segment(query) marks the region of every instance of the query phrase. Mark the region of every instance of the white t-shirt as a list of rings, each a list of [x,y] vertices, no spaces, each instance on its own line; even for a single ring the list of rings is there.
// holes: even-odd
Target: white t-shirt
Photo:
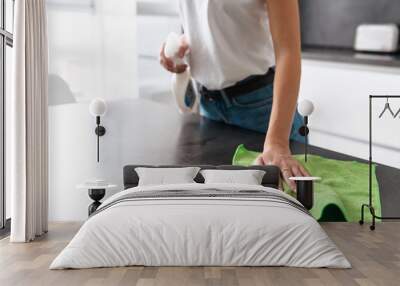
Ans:
[[[275,60],[272,40],[269,25],[267,10],[265,6],[265,0],[179,0],[180,11],[184,32],[188,39],[190,47],[189,64],[191,69],[192,77],[201,84],[211,90],[220,89],[231,86],[251,75],[263,74],[267,72],[269,68],[275,64]]]

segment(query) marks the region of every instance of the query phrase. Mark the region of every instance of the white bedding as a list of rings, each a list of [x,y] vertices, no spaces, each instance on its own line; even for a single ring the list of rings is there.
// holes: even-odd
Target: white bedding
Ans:
[[[351,268],[350,264],[316,221],[311,216],[288,204],[254,198],[240,198],[187,197],[183,198],[158,198],[126,201],[122,201],[106,208],[88,219],[68,245],[51,264],[49,269],[107,267],[134,265],[159,266],[278,266]],[[249,190],[260,190],[298,202],[290,197],[275,189],[252,185],[210,184],[183,184],[178,185],[152,186],[137,187],[119,193],[106,200],[100,208],[133,192],[175,190],[201,190],[213,188],[230,191]]]

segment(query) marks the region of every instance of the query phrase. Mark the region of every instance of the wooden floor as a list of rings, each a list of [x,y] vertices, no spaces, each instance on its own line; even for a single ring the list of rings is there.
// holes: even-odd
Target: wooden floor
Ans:
[[[0,241],[0,286],[35,285],[66,285],[70,286],[81,285],[138,285],[142,286],[159,285],[175,286],[182,285],[241,285],[245,286],[256,285],[366,285],[400,285],[400,223],[390,222],[377,225],[376,232],[371,232],[368,227],[347,223],[327,223],[321,224],[354,266],[349,270],[325,269],[307,269],[276,267],[134,267],[80,270],[48,270],[49,264],[68,242],[79,228],[80,223],[51,223],[49,234],[30,244],[10,244],[7,238]]]

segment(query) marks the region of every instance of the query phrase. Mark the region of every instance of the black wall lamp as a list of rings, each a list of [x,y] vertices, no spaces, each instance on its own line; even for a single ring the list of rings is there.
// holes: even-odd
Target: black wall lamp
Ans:
[[[297,200],[301,202],[308,210],[312,209],[314,202],[314,181],[318,181],[322,179],[318,177],[292,177],[288,179],[295,181],[296,185],[296,192]],[[308,148],[308,137],[309,133],[308,122],[309,116],[313,113],[314,109],[314,104],[308,100],[304,100],[298,103],[298,111],[301,116],[303,116],[303,124],[298,131],[301,136],[305,137],[304,152],[305,158],[305,162],[307,162]]]
[[[304,137],[305,137],[304,151],[305,157],[305,162],[307,162],[308,148],[308,136],[309,132],[308,123],[308,117],[313,113],[314,109],[314,105],[311,101],[307,100],[302,100],[298,105],[298,111],[303,118],[303,124],[298,130],[300,135]]]
[[[92,100],[89,106],[89,110],[92,115],[96,118],[96,124],[95,133],[97,136],[97,162],[99,162],[99,138],[104,135],[105,135],[106,131],[105,127],[104,127],[100,125],[101,121],[101,115],[102,117],[106,113],[107,107],[106,103],[103,99],[99,98],[97,98]]]

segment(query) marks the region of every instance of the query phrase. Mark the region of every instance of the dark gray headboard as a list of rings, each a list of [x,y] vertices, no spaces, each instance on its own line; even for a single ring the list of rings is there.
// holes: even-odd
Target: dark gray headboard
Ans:
[[[226,165],[220,166],[198,165],[191,165],[194,166],[199,167],[202,169],[216,169],[235,170],[239,170],[254,169],[267,171],[263,179],[262,184],[264,186],[276,188],[279,188],[280,176],[280,171],[278,167],[274,166],[251,166],[247,167],[239,166]],[[182,165],[164,165],[160,166],[148,165],[128,165],[123,168],[123,173],[124,189],[135,187],[138,185],[139,178],[134,168],[141,167],[177,167],[189,167]],[[195,180],[195,181],[199,183],[203,183],[204,179],[199,172]]]

